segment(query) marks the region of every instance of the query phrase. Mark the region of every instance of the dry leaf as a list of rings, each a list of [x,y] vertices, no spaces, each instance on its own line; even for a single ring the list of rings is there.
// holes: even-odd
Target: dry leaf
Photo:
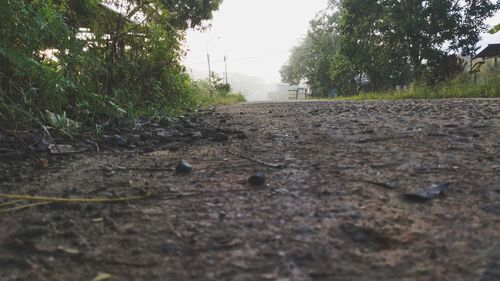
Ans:
[[[99,272],[95,278],[91,280],[94,281],[102,281],[110,279],[112,276],[112,275],[107,273],[101,272]]]

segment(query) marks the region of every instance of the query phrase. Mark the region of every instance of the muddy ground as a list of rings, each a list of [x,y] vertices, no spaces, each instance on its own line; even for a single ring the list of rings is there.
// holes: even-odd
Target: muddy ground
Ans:
[[[0,151],[0,193],[67,198],[116,198],[147,195],[146,199],[116,203],[51,203],[12,212],[5,212],[35,202],[19,200],[13,205],[3,204],[13,201],[0,198],[0,280],[291,280],[472,280],[485,281],[500,280],[500,100],[442,100],[436,101],[318,102],[262,104],[250,104],[222,107],[180,120],[159,124],[140,121],[133,131],[119,131],[97,143],[87,142],[87,151],[67,155],[38,152],[18,155],[7,149]],[[266,174],[265,186],[251,186],[247,179],[260,170]],[[183,158],[195,167],[190,174],[175,173],[175,166]]]

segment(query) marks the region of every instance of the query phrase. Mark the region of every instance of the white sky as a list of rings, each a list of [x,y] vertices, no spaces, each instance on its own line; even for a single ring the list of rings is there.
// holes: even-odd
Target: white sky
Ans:
[[[214,16],[211,29],[203,33],[198,31],[188,30],[186,45],[189,51],[184,61],[188,70],[198,75],[206,73],[208,76],[208,68],[206,55],[209,51],[212,62],[212,71],[222,75],[224,71],[223,56],[228,55],[228,73],[241,73],[262,78],[268,83],[280,83],[279,69],[287,61],[291,47],[297,44],[306,33],[309,26],[309,21],[315,17],[316,13],[323,9],[327,6],[327,0],[225,0]],[[487,35],[482,44],[500,42],[500,32],[495,35]],[[489,24],[500,23],[500,12],[496,17],[488,22]]]
[[[291,47],[297,44],[302,36],[306,34],[310,22],[318,12],[327,6],[327,0],[224,0],[219,11],[215,13],[211,28],[208,32],[202,33],[193,30],[188,31],[186,46],[190,51],[185,59],[185,65],[196,73],[202,71],[208,75],[208,70],[206,54],[208,48],[212,61],[212,71],[219,73],[224,73],[223,56],[228,55],[228,73],[235,72],[260,77],[270,83],[276,83],[280,81],[279,69],[287,61]]]

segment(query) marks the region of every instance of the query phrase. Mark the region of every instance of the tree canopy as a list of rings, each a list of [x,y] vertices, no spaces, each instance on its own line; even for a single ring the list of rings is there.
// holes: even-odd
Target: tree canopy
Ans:
[[[432,84],[451,78],[461,69],[457,61],[458,56],[475,55],[480,37],[480,33],[486,31],[485,19],[491,16],[500,8],[500,4],[487,0],[466,0],[462,1],[440,0],[417,1],[381,0],[369,1],[361,0],[330,1],[329,7],[322,14],[329,13],[331,20],[324,21],[320,29],[315,29],[313,22],[305,40],[293,49],[289,61],[284,67],[282,73],[283,81],[292,84],[303,80],[316,81],[311,77],[322,77],[326,69],[319,67],[318,61],[328,63],[329,79],[322,78],[324,85],[334,86],[345,95],[350,95],[361,89],[376,91],[416,82]],[[330,31],[332,45],[326,46],[321,42],[310,38],[325,37],[324,31]],[[312,82],[312,87],[319,87]]]
[[[67,112],[68,116],[81,118],[83,122],[103,120],[121,113],[130,116],[144,114],[160,114],[174,108],[176,104],[189,102],[193,89],[191,82],[180,63],[180,59],[184,54],[181,44],[186,28],[205,28],[205,21],[212,18],[212,12],[218,8],[223,0],[40,0],[36,1],[22,0],[13,1],[0,0],[0,107],[0,125],[7,125],[7,120],[23,118],[31,120],[44,118],[46,110],[54,112]]]
[[[326,95],[328,90],[333,87],[333,83],[329,73],[331,65],[331,55],[332,51],[337,49],[338,41],[338,13],[333,10],[334,1],[329,8],[319,13],[317,17],[310,22],[310,30],[298,46],[292,48],[290,57],[288,63],[283,66],[280,72],[284,83],[295,85],[306,83],[313,87],[318,95]]]

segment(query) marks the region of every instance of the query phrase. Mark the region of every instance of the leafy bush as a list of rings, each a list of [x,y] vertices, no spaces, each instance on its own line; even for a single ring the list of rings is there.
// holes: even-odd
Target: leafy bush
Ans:
[[[197,104],[197,90],[179,62],[184,54],[180,44],[184,37],[184,30],[189,27],[201,27],[203,20],[212,18],[212,11],[218,8],[221,0],[208,1],[164,1],[156,0],[148,1],[130,0],[126,2],[114,0],[105,1],[108,5],[99,0],[68,1],[62,0],[17,0],[4,2],[0,11],[0,128],[26,128],[35,125],[44,125],[54,126],[54,118],[47,117],[47,111],[64,118],[58,120],[71,120],[83,125],[92,125],[104,122],[111,118],[144,116],[157,117],[171,114]],[[117,13],[113,6],[121,8],[122,13]]]
[[[401,91],[395,91],[376,92],[362,93],[356,96],[339,98],[339,99],[360,100],[378,100],[383,99],[387,100],[400,99],[426,99],[449,98],[500,98],[500,72],[496,70],[475,76],[461,75],[450,81],[433,86],[422,84],[412,84],[407,90]]]
[[[240,93],[231,93],[231,87],[229,84],[221,83],[222,79],[216,80],[215,84],[213,79],[210,81],[202,80],[198,80],[192,83],[199,94],[195,96],[195,106],[205,106],[213,104],[221,105],[238,103],[245,102],[244,96]],[[218,77],[214,75],[213,77]]]

